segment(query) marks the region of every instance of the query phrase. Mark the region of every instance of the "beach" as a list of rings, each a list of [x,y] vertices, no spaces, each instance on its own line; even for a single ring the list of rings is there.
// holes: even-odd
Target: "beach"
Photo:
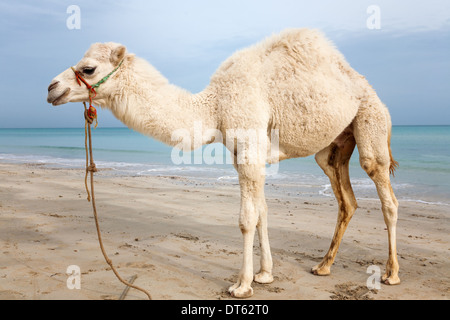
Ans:
[[[394,286],[381,285],[380,289],[368,289],[367,280],[372,274],[367,272],[371,266],[379,267],[383,275],[388,254],[387,232],[378,199],[358,199],[358,208],[345,234],[330,276],[321,277],[311,274],[310,269],[319,262],[328,249],[334,231],[338,208],[335,198],[319,193],[295,193],[281,184],[268,181],[265,190],[268,208],[269,237],[273,256],[275,282],[265,285],[253,283],[254,295],[248,300],[283,299],[450,299],[450,208],[447,204],[400,200],[397,240],[401,284]],[[236,281],[242,261],[243,240],[238,224],[240,194],[237,181],[225,183],[203,181],[175,175],[115,175],[106,167],[95,174],[95,195],[105,249],[122,277],[127,279],[137,274],[135,284],[148,290],[154,299],[203,299],[207,300],[232,299],[226,289]],[[86,199],[84,184],[84,168],[64,168],[35,163],[2,163],[0,168],[0,299],[29,299],[42,300],[65,299],[117,300],[125,287],[116,278],[104,260],[99,247],[91,205]],[[67,267],[77,265],[81,273],[79,289],[69,289]],[[146,299],[142,292],[131,289],[125,299]],[[256,236],[254,255],[255,273],[259,268],[259,243]]]

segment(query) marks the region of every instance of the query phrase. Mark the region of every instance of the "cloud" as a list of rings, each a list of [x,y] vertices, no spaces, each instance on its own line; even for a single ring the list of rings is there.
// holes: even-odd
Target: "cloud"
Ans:
[[[440,88],[450,85],[448,77],[443,77],[449,62],[448,49],[444,42],[449,39],[450,20],[450,1],[430,1],[346,0],[338,1],[258,0],[238,0],[148,1],[134,0],[115,2],[103,0],[51,1],[47,0],[39,1],[0,1],[0,68],[4,76],[0,80],[0,90],[4,98],[0,105],[0,113],[4,114],[13,105],[23,111],[22,126],[78,126],[78,121],[73,106],[65,106],[56,111],[45,102],[46,88],[54,76],[80,59],[91,43],[113,41],[125,44],[130,51],[148,60],[174,83],[195,92],[203,89],[220,63],[235,51],[252,44],[287,27],[309,27],[321,29],[336,43],[356,69],[367,76],[379,93],[402,122],[437,121],[444,115],[441,99],[445,99]],[[67,6],[77,4],[81,10],[81,30],[68,30],[66,26]],[[379,5],[381,17],[381,30],[368,30],[366,24],[368,16],[367,7],[373,4]],[[425,101],[430,92],[425,92],[424,88],[432,91],[433,106],[423,116],[418,101]],[[122,125],[106,113],[102,125]],[[14,125],[2,116],[0,127]],[[406,108],[415,112],[401,116],[401,110]],[[393,69],[400,71],[392,76]]]

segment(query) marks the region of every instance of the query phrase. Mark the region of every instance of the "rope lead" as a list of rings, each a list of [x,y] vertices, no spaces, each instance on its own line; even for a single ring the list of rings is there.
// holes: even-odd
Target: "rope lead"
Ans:
[[[113,265],[111,260],[108,256],[104,248],[99,225],[95,201],[94,184],[94,172],[98,172],[93,158],[92,145],[91,126],[92,120],[86,116],[87,114],[88,116],[86,104],[83,102],[85,108],[85,138],[86,160],[86,169],[85,182],[86,190],[88,195],[88,199],[92,204],[93,211],[99,243],[101,250],[105,260],[112,270],[118,279],[120,281],[128,287],[130,287],[140,291],[146,294],[149,300],[152,300],[150,293],[144,289],[130,283],[123,279],[119,274]],[[89,192],[87,181],[88,173],[90,173],[90,178],[91,192]]]
[[[87,200],[92,203],[93,212],[95,221],[99,244],[105,260],[112,270],[118,279],[120,281],[128,287],[130,287],[140,291],[146,294],[149,300],[152,300],[150,293],[144,289],[141,288],[128,282],[121,277],[113,265],[104,248],[99,225],[95,201],[94,184],[94,172],[98,172],[93,158],[92,147],[91,124],[96,121],[95,127],[97,127],[97,111],[92,105],[92,100],[97,94],[94,88],[97,88],[109,78],[121,65],[123,61],[123,59],[118,66],[111,72],[97,83],[91,86],[83,79],[78,71],[71,67],[75,74],[76,80],[81,87],[81,81],[85,84],[89,92],[89,109],[83,101],[84,108],[85,126],[85,139],[86,161],[85,186],[87,193]],[[87,179],[90,173],[90,192],[89,189]]]

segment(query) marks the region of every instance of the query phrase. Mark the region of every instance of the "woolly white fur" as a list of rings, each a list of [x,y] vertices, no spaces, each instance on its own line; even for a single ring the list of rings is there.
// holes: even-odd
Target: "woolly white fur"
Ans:
[[[210,83],[201,93],[193,94],[173,85],[146,61],[127,52],[124,46],[115,43],[93,44],[75,68],[82,72],[86,66],[96,67],[96,74],[84,76],[89,83],[95,83],[112,70],[124,59],[122,66],[98,90],[94,103],[108,109],[127,126],[170,145],[178,145],[179,141],[172,139],[174,130],[185,129],[191,139],[194,134],[194,124],[200,121],[204,130],[202,142],[188,146],[195,149],[214,140],[207,129],[216,129],[223,133],[223,144],[229,129],[253,129],[266,131],[269,139],[273,130],[279,131],[279,160],[316,154],[316,161],[329,177],[339,205],[337,226],[330,248],[321,263],[312,269],[313,274],[328,275],[346,227],[357,206],[348,175],[348,162],[355,146],[359,149],[361,165],[374,181],[381,200],[389,238],[389,258],[383,280],[389,284],[399,284],[395,234],[398,204],[390,184],[389,173],[395,166],[390,149],[391,120],[388,111],[366,79],[351,68],[339,51],[319,31],[304,29],[290,29],[234,54],[223,63],[212,77]],[[235,164],[239,177],[241,192],[241,207],[239,223],[244,239],[244,259],[237,283],[228,289],[234,297],[248,297],[253,294],[252,281],[267,283],[273,282],[271,256],[267,230],[267,208],[264,195],[264,166],[249,163]],[[69,68],[54,79],[49,88],[48,101],[55,105],[69,102],[88,101],[87,88],[77,85],[73,71]],[[256,228],[260,237],[261,255],[261,270],[253,277],[253,240]],[[234,147],[230,153],[237,154]]]

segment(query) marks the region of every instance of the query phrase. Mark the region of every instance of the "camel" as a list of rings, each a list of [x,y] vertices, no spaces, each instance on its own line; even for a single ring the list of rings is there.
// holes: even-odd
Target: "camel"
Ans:
[[[74,68],[89,83],[95,83],[116,67],[116,72],[98,88],[93,103],[109,110],[128,127],[172,146],[178,146],[180,141],[172,138],[172,133],[182,128],[193,142],[194,124],[200,121],[202,125],[201,141],[190,145],[190,150],[214,142],[227,142],[227,129],[264,129],[269,140],[273,131],[278,131],[278,157],[274,161],[315,155],[315,160],[330,180],[338,205],[338,218],[331,244],[322,261],[311,269],[313,275],[329,275],[344,233],[357,207],[357,202],[349,179],[349,161],[356,144],[360,155],[360,164],[375,184],[381,203],[381,208],[388,231],[389,255],[382,281],[389,285],[399,284],[396,242],[396,229],[398,202],[391,187],[390,176],[397,164],[392,155],[390,146],[391,120],[388,110],[365,78],[352,69],[343,56],[320,31],[307,29],[289,29],[269,37],[257,44],[236,52],[222,64],[211,78],[208,86],[201,92],[193,94],[172,84],[147,62],[128,52],[125,46],[115,43],[94,43]],[[253,296],[252,281],[267,284],[273,282],[273,264],[268,234],[267,209],[264,191],[267,156],[249,152],[240,162],[232,161],[238,174],[241,195],[239,227],[243,237],[243,261],[237,282],[227,290],[233,297],[244,298]],[[77,83],[74,72],[69,68],[52,80],[48,90],[48,102],[56,106],[71,102],[85,102],[89,100],[88,90]],[[256,229],[258,233],[261,253],[259,273],[253,274],[253,246]],[[233,138],[236,143],[229,151],[234,160],[239,157],[237,145],[242,145],[244,152],[249,145],[238,135]],[[224,141],[217,141],[209,129],[220,130]]]

